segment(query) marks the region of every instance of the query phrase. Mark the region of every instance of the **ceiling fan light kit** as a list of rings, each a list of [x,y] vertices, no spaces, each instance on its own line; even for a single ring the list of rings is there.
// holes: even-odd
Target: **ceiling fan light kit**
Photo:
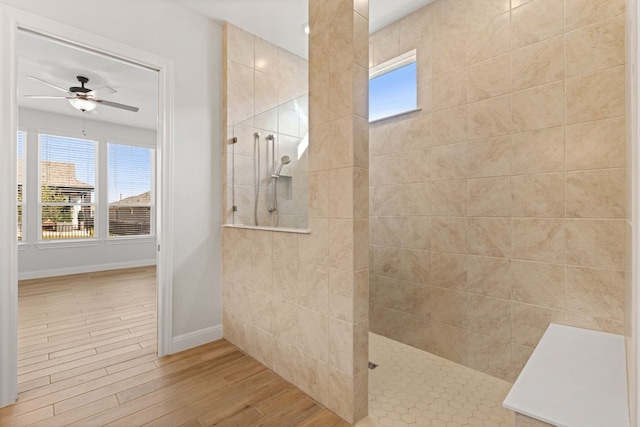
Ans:
[[[73,98],[68,100],[71,105],[78,110],[85,112],[96,110],[97,104],[95,101],[88,99],[77,98]]]
[[[81,83],[81,87],[73,86],[68,89],[63,88],[59,86],[33,76],[28,76],[28,78],[41,82],[60,91],[65,92],[67,96],[53,96],[27,95],[24,97],[47,99],[67,99],[72,107],[83,112],[90,112],[96,109],[98,104],[134,112],[140,111],[138,107],[131,106],[105,100],[98,98],[101,96],[117,93],[116,90],[107,86],[94,90],[85,87],[85,84],[89,82],[89,79],[83,76],[76,76],[77,80]]]

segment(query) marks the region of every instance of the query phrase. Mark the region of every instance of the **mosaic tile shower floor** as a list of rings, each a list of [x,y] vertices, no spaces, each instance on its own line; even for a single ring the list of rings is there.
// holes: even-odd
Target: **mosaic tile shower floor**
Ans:
[[[503,408],[502,403],[511,386],[509,383],[417,349],[372,333],[370,333],[370,346],[369,359],[379,367],[369,371],[369,417],[356,425],[360,427],[514,427],[515,420],[513,412]]]

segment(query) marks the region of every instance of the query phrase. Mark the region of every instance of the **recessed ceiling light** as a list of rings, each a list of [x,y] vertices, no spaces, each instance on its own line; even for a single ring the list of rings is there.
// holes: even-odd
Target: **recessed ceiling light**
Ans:
[[[308,23],[304,23],[301,28],[303,32],[307,35],[311,34],[310,33],[310,28]]]

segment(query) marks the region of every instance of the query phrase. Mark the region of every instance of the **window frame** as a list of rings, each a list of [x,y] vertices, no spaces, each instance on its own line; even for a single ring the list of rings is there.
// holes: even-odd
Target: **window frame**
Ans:
[[[369,123],[373,123],[422,110],[419,105],[418,92],[419,94],[418,86],[419,80],[417,66],[417,49],[413,49],[398,56],[388,60],[369,69],[369,83],[376,78],[393,72],[410,64],[416,64],[416,78],[415,85],[416,91],[415,95],[416,103],[414,108],[410,108],[406,110],[402,110],[382,117],[378,117],[374,119],[369,118]]]
[[[18,128],[18,133],[16,136],[16,151],[19,137],[18,135],[22,134],[22,183],[17,183],[22,185],[22,201],[16,200],[17,208],[21,208],[22,223],[21,227],[20,240],[17,235],[16,238],[18,245],[25,245],[28,243],[27,224],[27,211],[26,207],[27,195],[27,179],[28,151],[27,147],[28,143],[28,128]],[[18,163],[18,158],[16,154],[16,163]]]
[[[106,158],[105,162],[106,168],[106,181],[104,184],[104,189],[106,193],[106,201],[105,205],[101,210],[102,215],[105,219],[107,232],[106,238],[104,239],[107,244],[117,244],[122,241],[156,239],[156,147],[119,139],[107,138],[105,141],[105,148]],[[128,204],[127,207],[150,207],[150,233],[146,234],[115,236],[111,236],[109,232],[109,209],[111,205],[108,200],[109,192],[109,184],[110,178],[109,173],[110,169],[109,164],[109,146],[112,144],[146,149],[150,150],[150,169],[151,173],[150,182],[150,205],[134,204]]]
[[[35,243],[40,247],[40,245],[53,245],[76,246],[99,241],[98,225],[100,221],[98,211],[100,192],[99,183],[100,169],[100,155],[99,151],[100,143],[100,138],[89,135],[81,135],[60,131],[51,131],[43,129],[37,129],[37,150],[38,154],[37,165],[37,222],[39,231]],[[54,137],[92,142],[94,146],[94,167],[93,202],[79,204],[82,206],[88,206],[93,209],[94,214],[94,231],[93,236],[78,238],[43,238],[42,221],[42,210],[44,206],[69,206],[70,203],[50,203],[43,204],[42,199],[42,136],[50,136]]]

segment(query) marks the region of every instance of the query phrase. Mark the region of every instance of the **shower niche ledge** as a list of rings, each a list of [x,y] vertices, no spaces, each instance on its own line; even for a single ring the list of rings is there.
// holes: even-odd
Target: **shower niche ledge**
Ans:
[[[267,231],[281,232],[303,234],[311,234],[311,230],[307,229],[281,227],[256,226],[246,225],[227,224],[223,224],[223,227],[228,228],[232,228],[247,229]]]

